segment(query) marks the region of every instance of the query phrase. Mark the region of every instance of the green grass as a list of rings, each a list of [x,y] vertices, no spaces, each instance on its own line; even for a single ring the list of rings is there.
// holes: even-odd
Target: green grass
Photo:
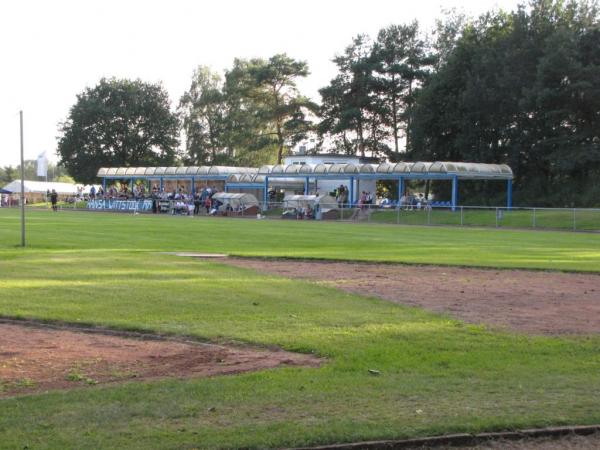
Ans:
[[[0,315],[187,335],[216,342],[237,341],[314,353],[328,359],[320,369],[285,368],[209,379],[170,380],[87,387],[0,400],[0,448],[261,448],[515,428],[600,422],[600,337],[561,338],[533,337],[491,331],[417,309],[404,307],[372,298],[347,294],[324,285],[264,275],[215,263],[156,253],[177,250],[228,252],[243,254],[419,262],[600,271],[600,254],[597,235],[363,225],[204,219],[103,214],[30,212],[28,249],[17,249],[19,230],[17,212],[0,211]],[[369,373],[369,368],[381,371],[377,377]]]
[[[453,212],[448,209],[434,209],[430,213],[425,210],[400,211],[394,210],[376,210],[370,217],[371,222],[378,223],[413,225],[450,225],[457,226],[461,225],[475,227],[484,227],[529,228],[564,230],[589,230],[600,231],[600,210],[571,210],[552,210],[536,209],[535,216],[532,210],[502,210],[502,216],[497,218],[495,209],[477,209],[463,208],[462,219],[460,208]]]
[[[45,250],[86,250],[90,249],[144,251],[173,251],[178,250],[226,253],[241,255],[344,259],[413,263],[422,264],[426,263],[494,267],[566,270],[577,271],[600,271],[600,234],[438,227],[400,227],[393,225],[358,224],[306,221],[262,221],[247,219],[172,217],[145,215],[126,215],[100,213],[32,211],[28,213],[28,244],[38,252]],[[0,244],[9,250],[20,241],[18,210],[0,211]]]

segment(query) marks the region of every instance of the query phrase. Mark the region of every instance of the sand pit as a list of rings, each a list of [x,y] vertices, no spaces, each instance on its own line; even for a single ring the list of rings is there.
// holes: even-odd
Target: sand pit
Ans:
[[[422,307],[429,310],[446,314],[467,322],[533,334],[594,334],[600,332],[600,275],[518,270],[497,270],[449,267],[314,261],[237,258],[226,258],[218,261],[236,266],[250,268],[266,273],[321,282],[350,292],[378,297],[405,305]]]
[[[66,389],[107,383],[175,377],[203,377],[239,373],[283,366],[318,366],[323,361],[313,356],[282,351],[215,345],[165,339],[145,339],[63,329],[54,329],[43,326],[24,325],[13,323],[0,323],[0,397],[56,389]]]

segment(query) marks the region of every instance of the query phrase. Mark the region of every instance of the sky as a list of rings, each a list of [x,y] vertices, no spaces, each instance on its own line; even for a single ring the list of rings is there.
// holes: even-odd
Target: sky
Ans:
[[[78,0],[21,0],[0,2],[0,166],[19,164],[19,111],[23,110],[25,159],[34,159],[45,150],[52,162],[58,160],[55,156],[59,124],[66,119],[78,93],[97,84],[102,77],[135,78],[154,83],[161,82],[169,94],[174,108],[190,84],[193,71],[198,65],[206,65],[220,72],[230,67],[234,58],[269,57],[279,52],[308,62],[312,74],[299,84],[302,92],[318,101],[318,89],[326,85],[336,72],[331,59],[349,44],[353,36],[364,33],[375,36],[378,30],[389,25],[405,23],[417,19],[425,30],[431,30],[444,9],[456,8],[473,17],[496,7],[512,11],[520,1],[516,0],[307,0],[301,2],[288,2],[280,0],[224,0],[210,1],[162,0]]]

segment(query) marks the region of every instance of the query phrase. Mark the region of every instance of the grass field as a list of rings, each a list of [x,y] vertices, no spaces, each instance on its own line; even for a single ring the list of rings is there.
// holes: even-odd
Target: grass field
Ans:
[[[0,399],[0,448],[114,448],[275,447],[563,424],[600,423],[600,337],[535,337],[492,331],[419,310],[342,292],[319,284],[264,275],[211,262],[187,259],[161,253],[178,250],[233,253],[242,255],[323,258],[600,272],[600,235],[586,234],[273,221],[202,219],[84,213],[29,212],[28,249],[19,249],[18,211],[0,211],[0,315],[187,335],[215,342],[238,341],[318,354],[329,359],[320,369],[286,368],[215,378],[130,383]],[[369,373],[369,368],[381,371],[377,377]]]
[[[461,213],[460,208],[454,212],[445,208],[435,208],[430,211],[422,210],[401,211],[393,210],[377,210],[371,215],[370,220],[375,223],[382,223],[412,225],[445,225],[479,227],[531,228],[557,230],[600,231],[600,210],[590,210],[548,209],[524,210],[514,209],[509,211],[501,209],[501,215],[497,217],[497,212],[494,208],[487,209],[471,208],[465,207]]]

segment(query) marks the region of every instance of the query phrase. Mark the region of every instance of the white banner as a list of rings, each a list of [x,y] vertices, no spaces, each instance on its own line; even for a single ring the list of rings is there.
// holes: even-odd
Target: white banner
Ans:
[[[47,176],[48,164],[48,160],[46,156],[46,152],[43,152],[38,156],[37,161],[37,176],[40,177],[45,177]]]

